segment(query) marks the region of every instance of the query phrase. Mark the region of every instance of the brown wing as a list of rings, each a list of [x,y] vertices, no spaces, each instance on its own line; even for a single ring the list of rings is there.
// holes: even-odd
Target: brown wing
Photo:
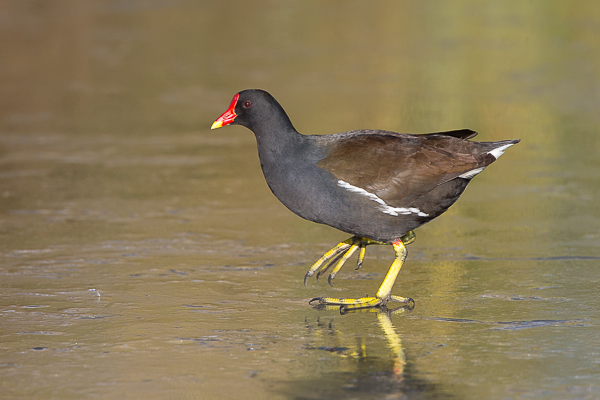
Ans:
[[[331,151],[317,165],[333,174],[339,179],[372,193],[394,206],[408,206],[412,201],[443,183],[450,181],[469,171],[486,166],[495,160],[493,156],[475,149],[478,143],[458,138],[452,135],[435,134],[425,135],[408,135],[377,131],[361,131],[350,133],[341,139],[331,143]]]

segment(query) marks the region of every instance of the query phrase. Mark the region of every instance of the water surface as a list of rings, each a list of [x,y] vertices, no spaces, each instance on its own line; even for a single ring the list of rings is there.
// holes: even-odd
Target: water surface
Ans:
[[[0,43],[2,47],[0,129],[0,390],[3,398],[58,399],[102,398],[339,399],[592,399],[600,397],[599,273],[600,121],[600,7],[593,2],[513,1],[501,4],[471,1],[322,2],[62,1],[27,1],[0,3]],[[330,133],[366,127],[414,133],[467,128],[480,131],[479,140],[523,139],[473,181],[458,203],[439,219],[419,229],[393,293],[415,298],[416,308],[392,313],[362,312],[342,315],[335,309],[316,310],[306,303],[314,296],[361,296],[376,290],[393,258],[391,248],[371,246],[362,270],[344,267],[330,288],[324,280],[302,285],[305,272],[320,255],[348,235],[295,217],[271,195],[261,174],[252,133],[239,126],[208,130],[237,91],[254,86],[268,90],[279,99],[301,133]]]

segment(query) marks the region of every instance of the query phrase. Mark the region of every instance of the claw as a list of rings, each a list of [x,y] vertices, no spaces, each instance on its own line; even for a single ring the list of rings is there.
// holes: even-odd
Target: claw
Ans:
[[[360,250],[357,262],[357,266],[356,270],[360,269],[362,266],[363,262],[366,252],[366,248],[367,244],[363,242],[361,242],[360,245]]]
[[[313,302],[318,300],[319,302],[320,303],[321,303],[322,297],[314,297],[316,298],[312,298],[309,302],[309,305],[312,305]]]

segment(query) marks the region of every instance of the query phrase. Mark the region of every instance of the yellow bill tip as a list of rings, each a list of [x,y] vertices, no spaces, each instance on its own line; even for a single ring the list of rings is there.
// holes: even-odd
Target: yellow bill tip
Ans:
[[[234,121],[237,116],[235,112],[235,107],[237,103],[239,96],[238,92],[233,98],[228,109],[212,124],[211,129],[212,130],[228,125],[234,122]]]

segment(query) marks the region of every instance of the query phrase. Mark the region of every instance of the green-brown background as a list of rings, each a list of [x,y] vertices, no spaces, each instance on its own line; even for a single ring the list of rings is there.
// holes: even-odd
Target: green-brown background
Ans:
[[[168,399],[406,399],[594,399],[600,396],[599,278],[600,198],[600,3],[592,1],[318,1],[0,0],[0,397],[8,399]],[[347,235],[291,215],[271,194],[261,175],[252,133],[240,127],[208,130],[239,89],[264,88],[276,96],[302,133],[330,133],[366,127],[413,133],[465,128],[479,131],[478,140],[523,139],[473,182],[461,200],[444,216],[419,230],[394,292],[417,299],[414,311],[392,316],[392,331],[373,312],[346,315],[309,308],[306,300],[319,295],[351,296],[375,291],[392,259],[391,248],[371,248],[360,272],[348,266],[336,277],[335,288],[311,280],[306,289],[301,283],[306,269],[325,251]]]

